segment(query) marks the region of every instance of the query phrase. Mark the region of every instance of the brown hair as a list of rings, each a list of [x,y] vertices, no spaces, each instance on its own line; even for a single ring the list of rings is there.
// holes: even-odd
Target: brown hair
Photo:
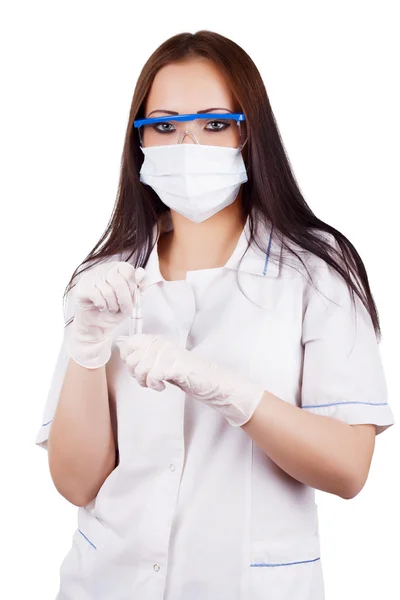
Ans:
[[[358,295],[371,317],[376,334],[381,335],[378,315],[363,262],[355,248],[341,232],[317,218],[303,197],[291,168],[261,75],[249,55],[233,41],[215,32],[202,30],[193,34],[185,32],[173,36],[160,45],[152,54],[141,71],[133,95],[122,155],[116,202],[109,222],[103,235],[84,261],[75,270],[64,293],[65,298],[75,277],[84,265],[90,262],[87,268],[109,256],[131,250],[129,258],[135,254],[135,266],[145,267],[152,250],[152,233],[160,215],[168,209],[153,190],[140,182],[139,173],[144,156],[140,149],[137,129],[133,127],[133,120],[144,117],[145,102],[155,76],[163,66],[175,62],[203,56],[213,62],[223,73],[237,103],[237,109],[246,115],[245,135],[248,140],[243,152],[248,178],[242,186],[243,218],[249,217],[251,240],[261,247],[256,237],[254,213],[272,225],[274,233],[281,238],[282,247],[295,256],[304,264],[290,242],[324,260],[345,279],[354,304],[354,292]],[[326,238],[333,238],[334,244],[329,243]]]

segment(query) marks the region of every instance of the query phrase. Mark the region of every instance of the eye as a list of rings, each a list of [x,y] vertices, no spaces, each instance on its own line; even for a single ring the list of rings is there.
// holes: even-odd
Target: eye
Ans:
[[[231,125],[230,124],[223,121],[214,120],[207,123],[207,127],[206,127],[208,131],[214,131],[212,132],[222,131],[229,127]],[[213,126],[210,128],[208,128],[208,124],[209,125]]]
[[[167,133],[171,132],[175,129],[173,125],[171,123],[165,122],[158,122],[160,123],[156,123],[152,126],[154,130],[160,133]],[[168,127],[172,128],[173,129],[168,129]]]

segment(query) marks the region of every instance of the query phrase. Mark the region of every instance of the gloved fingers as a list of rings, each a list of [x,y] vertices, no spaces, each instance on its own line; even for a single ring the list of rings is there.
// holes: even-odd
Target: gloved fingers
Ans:
[[[146,382],[147,386],[160,391],[164,390],[166,385],[162,382],[172,376],[167,373],[165,369],[161,365],[160,360],[160,356],[158,355],[155,364],[154,362],[147,374]]]
[[[163,391],[166,387],[165,383],[162,381],[157,380],[153,379],[149,379],[149,376],[147,379],[147,387],[148,387],[155,390],[156,391]]]
[[[119,348],[121,353],[121,357],[124,361],[128,355],[133,352],[142,348],[145,352],[151,348],[156,348],[155,344],[157,344],[157,348],[159,348],[161,344],[161,340],[160,336],[153,334],[137,334],[129,336],[120,336],[114,341]]]
[[[112,263],[96,265],[88,271],[83,273],[78,285],[77,298],[78,304],[85,308],[92,308],[93,305],[101,312],[115,314],[120,310],[114,286],[119,286],[125,281],[123,277],[118,274],[117,268],[118,262],[114,260]]]
[[[159,391],[163,390],[166,386],[163,381],[174,382],[185,376],[181,373],[181,368],[184,364],[179,360],[181,349],[167,341],[159,339],[160,348],[155,353],[151,368],[147,375],[147,385]]]
[[[147,272],[142,267],[138,267],[136,270],[135,274],[135,278],[141,292],[142,293],[146,291],[148,289],[149,285],[149,279],[147,276]]]
[[[101,290],[94,285],[94,281],[93,274],[83,273],[78,283],[75,296],[76,298],[75,302],[85,309],[89,309],[94,306],[100,311],[106,311],[108,306],[106,298],[103,295]],[[96,271],[100,270],[100,266],[94,267]]]
[[[131,375],[136,378],[137,382],[143,387],[150,387],[158,391],[165,389],[165,385],[162,381],[167,375],[164,368],[161,366],[163,361],[161,349],[165,342],[158,336],[150,334],[141,334],[132,336],[119,336],[115,342],[120,351],[121,357],[125,362]]]
[[[115,343],[119,348],[121,357],[125,362],[132,376],[137,377],[138,375],[141,382],[145,376],[155,362],[158,350],[154,343],[156,336],[148,335],[146,336],[142,334],[141,336],[128,336],[121,340],[121,338]],[[131,351],[132,339],[137,337],[142,337],[146,338],[142,344],[135,349]]]
[[[126,364],[128,369],[132,376],[135,376],[135,370],[139,364],[144,362],[145,352],[147,351],[143,348],[127,353],[125,348],[122,346],[120,349],[121,358],[123,359]]]
[[[135,270],[132,265],[118,261],[114,261],[110,263],[103,265],[103,269],[98,272],[95,279],[95,285],[101,292],[107,302],[109,312],[114,313],[120,312],[125,313],[132,309],[133,305],[134,283],[131,276],[130,281],[125,275],[126,272],[130,273]]]
[[[133,375],[140,386],[144,387],[148,387],[147,380],[148,375],[151,369],[152,365],[150,361],[143,360],[139,360],[134,368],[129,367],[129,370]]]
[[[143,280],[146,275],[146,272],[144,268],[140,267],[139,267],[135,269],[135,272],[134,277],[135,275],[135,280],[138,285],[142,283]]]
[[[132,303],[134,300],[138,285],[141,292],[142,292],[145,286],[144,282],[147,274],[145,270],[141,267],[137,268],[134,267],[129,263],[122,261],[118,263],[118,271],[125,279],[129,288],[131,302],[128,303],[130,308],[132,307]]]
[[[118,263],[118,270],[125,278],[129,287],[132,300],[134,299],[134,295],[136,292],[138,286],[141,292],[148,288],[148,282],[146,277],[147,273],[143,267],[138,267],[136,268],[131,264],[125,261],[121,261]]]
[[[153,365],[150,362],[142,361],[133,369],[135,380],[143,387],[148,387],[153,389],[157,391],[163,391],[166,387],[164,382],[162,381],[164,378],[162,373],[159,369],[155,369]]]
[[[132,308],[137,285],[140,283],[140,289],[142,288],[146,273],[143,268],[136,269],[129,263],[122,261],[112,261],[93,266],[93,268],[83,272],[77,286],[77,300],[83,308],[90,308],[93,306],[102,312],[108,312],[112,314],[129,312]]]

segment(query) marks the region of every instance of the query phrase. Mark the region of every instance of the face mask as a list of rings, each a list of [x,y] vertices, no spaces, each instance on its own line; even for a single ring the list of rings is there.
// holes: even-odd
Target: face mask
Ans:
[[[247,174],[240,148],[225,147],[197,144],[182,144],[175,144],[141,148],[145,156],[140,172],[140,181],[152,187],[164,204],[194,222],[199,223],[206,220],[235,201],[241,184],[247,181]]]

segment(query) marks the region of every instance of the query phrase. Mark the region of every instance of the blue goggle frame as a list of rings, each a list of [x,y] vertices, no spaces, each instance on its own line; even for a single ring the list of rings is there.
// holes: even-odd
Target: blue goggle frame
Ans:
[[[166,120],[185,121],[189,121],[197,119],[208,118],[215,118],[231,119],[237,121],[242,121],[246,120],[244,113],[189,113],[191,114],[170,115],[166,115],[161,117],[147,118],[136,120],[134,120],[134,127],[137,128],[143,125],[160,122],[165,122]]]

